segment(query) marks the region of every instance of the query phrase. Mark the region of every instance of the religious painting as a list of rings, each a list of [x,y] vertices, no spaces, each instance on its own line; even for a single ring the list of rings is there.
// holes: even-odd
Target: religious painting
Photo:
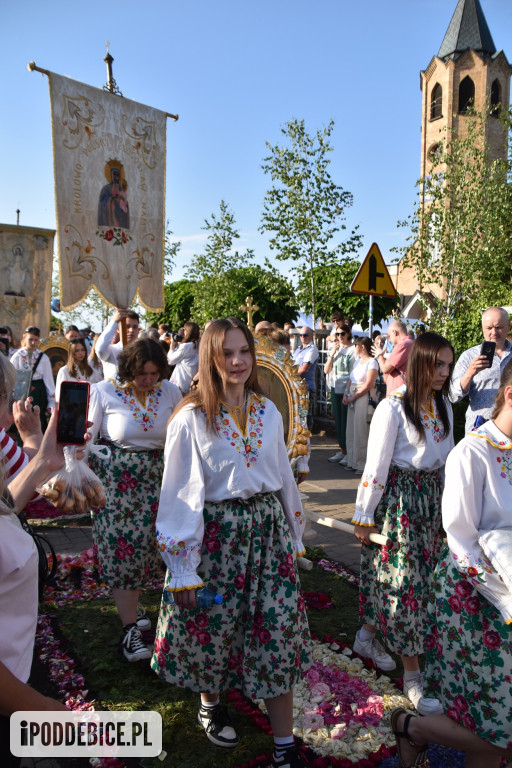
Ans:
[[[47,335],[49,331],[54,230],[0,224],[0,269],[2,277],[0,292],[0,325],[10,327],[14,338],[19,340],[25,328],[32,325],[39,327],[43,335]]]
[[[166,113],[117,95],[49,72],[51,100],[60,273],[60,296],[62,309],[68,310],[79,304],[93,286],[104,300],[115,306],[128,307],[137,297],[148,310],[159,311],[163,308],[163,280],[165,233],[164,201],[165,193]]]
[[[39,349],[49,357],[53,375],[55,382],[60,368],[67,364],[69,348],[69,341],[63,336],[44,338],[39,345]]]

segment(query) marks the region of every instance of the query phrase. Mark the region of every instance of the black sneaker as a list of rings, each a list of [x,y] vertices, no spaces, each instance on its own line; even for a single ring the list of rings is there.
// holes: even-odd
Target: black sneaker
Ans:
[[[239,740],[233,727],[228,713],[225,706],[219,704],[212,708],[205,708],[201,706],[198,715],[198,721],[202,725],[209,740],[215,745],[228,748],[232,748],[238,746]]]
[[[125,627],[125,632],[122,643],[122,647],[123,653],[126,659],[131,662],[148,659],[152,657],[152,652],[142,641],[140,630],[136,624],[132,624]]]
[[[296,747],[294,747],[287,750],[278,757],[277,758],[274,752],[273,756],[273,760],[272,764],[273,768],[307,768],[308,764]]]
[[[137,606],[136,623],[140,631],[145,631],[151,629],[151,621],[147,616],[145,608],[140,604]]]

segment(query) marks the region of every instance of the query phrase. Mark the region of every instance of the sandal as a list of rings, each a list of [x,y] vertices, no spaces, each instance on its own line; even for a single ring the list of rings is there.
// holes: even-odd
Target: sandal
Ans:
[[[392,711],[390,719],[391,725],[397,745],[399,761],[402,768],[429,768],[430,764],[426,755],[427,749],[427,745],[420,747],[413,742],[409,735],[409,723],[412,717],[418,717],[415,713],[408,712],[404,707],[398,707]],[[406,762],[403,752],[403,745],[401,740],[405,739],[412,748],[417,750],[412,762]],[[403,731],[398,731],[398,718],[402,715],[406,715],[403,726]]]

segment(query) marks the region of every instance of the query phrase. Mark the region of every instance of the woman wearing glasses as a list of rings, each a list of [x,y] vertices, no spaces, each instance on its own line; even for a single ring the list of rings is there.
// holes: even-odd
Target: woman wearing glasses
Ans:
[[[32,371],[31,388],[30,394],[34,404],[39,406],[40,410],[41,427],[44,433],[48,423],[48,412],[55,407],[55,385],[50,361],[47,355],[40,351],[38,347],[40,340],[40,329],[34,326],[30,326],[24,331],[21,342],[21,348],[14,353],[11,359],[11,363],[17,370]]]
[[[330,346],[327,361],[324,366],[328,387],[330,391],[330,398],[332,411],[335,422],[339,451],[329,458],[332,463],[346,464],[346,434],[348,406],[343,403],[343,399],[355,358],[355,352],[352,342],[352,334],[349,324],[343,324],[336,328],[334,341]]]

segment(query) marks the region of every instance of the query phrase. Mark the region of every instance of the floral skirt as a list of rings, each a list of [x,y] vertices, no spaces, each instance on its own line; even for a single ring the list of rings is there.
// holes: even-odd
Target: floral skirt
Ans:
[[[442,488],[439,473],[408,470],[391,466],[383,497],[375,513],[375,524],[382,528],[382,534],[398,544],[398,548],[392,552],[374,544],[362,546],[360,574],[359,611],[361,622],[377,625],[387,646],[395,653],[407,656],[414,656],[423,652],[427,626],[428,595],[434,571],[443,547],[441,516],[441,500]]]
[[[111,588],[135,590],[143,587],[149,577],[156,575],[163,565],[157,545],[155,525],[163,471],[163,452],[158,450],[152,451],[132,451],[124,450],[109,443],[111,454],[110,462],[103,461],[92,455],[89,463],[104,485],[107,499],[106,508],[93,511],[93,538],[98,554],[100,576]]]
[[[207,502],[204,509],[204,536],[199,574],[207,586],[223,595],[223,605],[212,607],[209,611],[187,610],[162,602],[157,629],[152,668],[167,682],[199,692],[213,693],[232,687],[241,688],[250,697],[274,698],[290,691],[309,665],[310,638],[304,602],[300,589],[292,539],[282,507],[273,493],[261,493],[247,500],[235,499],[217,503]]]
[[[512,749],[512,625],[505,624],[500,613],[454,566],[448,549],[446,549],[434,575],[429,612],[429,631],[426,638],[426,675],[429,693],[442,701],[447,715],[485,740],[499,747]]]

